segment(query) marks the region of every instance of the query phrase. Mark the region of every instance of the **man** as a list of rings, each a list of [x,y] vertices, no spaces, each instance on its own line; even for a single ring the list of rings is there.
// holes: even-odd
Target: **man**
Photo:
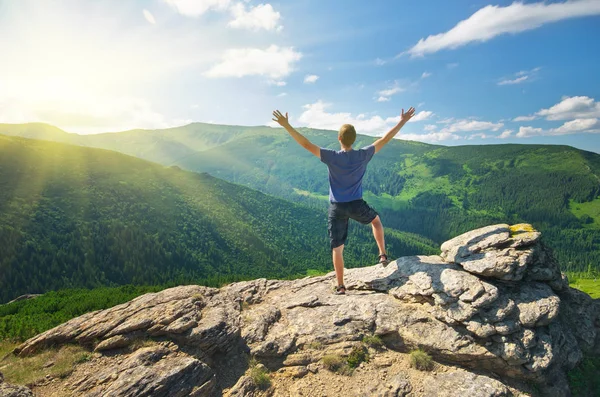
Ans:
[[[383,225],[377,212],[370,207],[362,198],[362,181],[368,163],[374,155],[382,149],[414,115],[415,110],[412,106],[405,114],[403,108],[400,120],[387,134],[370,145],[358,150],[352,148],[356,138],[355,128],[349,124],[344,124],[340,129],[338,137],[342,150],[336,151],[316,146],[292,127],[289,123],[288,114],[284,115],[278,110],[273,112],[273,120],[280,124],[299,144],[317,157],[328,166],[330,190],[329,194],[330,206],[328,212],[328,229],[332,253],[332,257],[337,280],[336,294],[345,294],[345,288],[343,278],[344,263],[343,256],[343,249],[347,238],[348,222],[350,218],[364,224],[371,224],[375,240],[379,249],[379,261],[384,267],[390,262],[387,256],[385,248]]]

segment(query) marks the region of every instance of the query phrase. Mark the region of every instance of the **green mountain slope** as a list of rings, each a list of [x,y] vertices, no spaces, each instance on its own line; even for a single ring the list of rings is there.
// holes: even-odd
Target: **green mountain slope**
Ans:
[[[385,226],[422,235],[439,243],[465,231],[495,222],[529,222],[542,231],[565,269],[575,271],[600,266],[600,155],[566,146],[509,144],[447,147],[400,140],[394,140],[374,157],[364,180],[365,198],[382,214]],[[182,168],[202,172],[293,201],[302,202],[321,208],[327,205],[327,169],[320,161],[296,144],[283,130],[266,127],[234,127],[196,123],[168,130],[135,132],[136,144],[130,145],[120,137],[132,132],[80,137],[80,144],[110,148],[154,160],[166,165],[176,164]],[[299,130],[320,147],[338,148],[336,132],[310,129]],[[178,143],[188,149],[174,150],[165,155],[150,151],[140,155],[135,146],[148,147],[159,136],[162,142]],[[359,147],[372,143],[376,138],[360,135],[355,146]]]
[[[289,277],[305,274],[307,269],[331,270],[326,225],[326,213],[280,199],[203,174],[183,171],[176,167],[166,167],[111,151],[0,135],[0,303],[23,293],[34,293],[63,288],[129,284],[154,284],[196,282],[215,284],[240,278],[265,277]],[[355,226],[347,251],[348,267],[373,264],[377,249],[368,228]],[[398,255],[438,252],[432,242],[419,236],[390,230],[386,239],[392,253]]]

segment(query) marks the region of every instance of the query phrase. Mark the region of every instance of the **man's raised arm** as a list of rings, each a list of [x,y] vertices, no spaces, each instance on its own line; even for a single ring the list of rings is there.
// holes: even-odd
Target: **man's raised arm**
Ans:
[[[400,120],[396,126],[394,127],[385,135],[374,143],[375,149],[375,154],[396,135],[406,122],[408,122],[415,112],[415,110],[412,106],[405,114],[403,108]]]
[[[289,124],[288,117],[288,113],[284,116],[279,110],[273,111],[273,120],[280,124],[292,137],[296,142],[309,151],[317,157],[320,158],[320,147],[310,142],[307,138],[302,135],[297,131]]]

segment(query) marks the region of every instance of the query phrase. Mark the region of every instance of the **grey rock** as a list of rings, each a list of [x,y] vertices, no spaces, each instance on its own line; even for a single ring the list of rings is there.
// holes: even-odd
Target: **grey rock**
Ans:
[[[120,348],[126,347],[130,345],[132,341],[132,339],[123,335],[116,335],[100,342],[95,348],[96,352],[115,349]]]
[[[258,389],[250,376],[242,376],[236,383],[229,391],[225,396],[232,397],[252,397],[260,395]]]
[[[296,354],[289,354],[283,362],[283,366],[304,366],[309,364],[315,361],[314,357],[310,354],[306,353],[300,353]]]
[[[24,386],[8,384],[9,383],[0,382],[0,397],[34,397],[33,392],[28,388]]]
[[[269,330],[269,328],[279,320],[281,316],[281,311],[276,307],[272,305],[265,305],[245,311],[244,310],[243,317],[248,319],[247,325],[245,323],[242,331],[242,336],[247,342],[251,343],[264,340]]]
[[[210,396],[213,391],[216,380],[214,373],[205,363],[186,355],[179,355],[161,346],[153,346],[137,350],[116,367],[108,367],[94,374],[76,388],[74,392],[79,395],[92,396],[187,396],[193,394],[199,396]],[[204,393],[198,395],[198,387],[203,387]]]
[[[6,303],[6,305],[23,300],[27,300],[36,298],[42,295],[40,294],[24,294]]]
[[[500,382],[487,376],[478,375],[464,371],[453,372],[443,373],[433,377],[429,377],[425,383],[423,397],[454,397],[458,396],[481,397],[508,397],[513,395],[506,386]]]
[[[358,395],[361,397],[403,397],[408,395],[413,389],[411,385],[405,376],[401,374],[397,374],[385,382],[379,382],[375,379],[376,382],[365,387]]]
[[[547,325],[555,319],[558,315],[560,304],[560,299],[547,284],[537,282],[533,282],[528,284],[523,284],[514,297],[519,313],[519,323],[525,327],[530,327]]]
[[[458,263],[468,272],[483,276],[506,280],[522,280],[528,265],[534,260],[534,250],[527,248],[538,240],[540,236],[539,232],[526,232],[514,234],[512,230],[519,230],[524,228],[528,230],[531,226],[525,225],[516,229],[505,224],[500,224],[486,227],[471,231],[443,243],[441,247],[442,251],[441,256],[446,261]]]
[[[407,395],[412,391],[412,387],[406,377],[402,375],[394,375],[386,384],[387,389],[382,395],[382,397],[403,397]]]
[[[493,225],[467,232],[441,244],[442,258],[449,262],[457,262],[474,254],[482,251],[488,248],[497,247],[507,242],[510,237],[510,232],[509,225],[505,224]]]
[[[532,250],[517,250],[513,248],[504,248],[506,249],[475,253],[465,258],[457,259],[457,262],[468,272],[487,277],[491,277],[503,280],[519,280],[523,277],[526,267],[531,262],[533,254]]]

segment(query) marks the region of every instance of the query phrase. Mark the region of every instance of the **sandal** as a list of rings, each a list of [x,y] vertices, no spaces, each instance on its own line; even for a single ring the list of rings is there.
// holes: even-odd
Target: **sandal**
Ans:
[[[386,254],[380,254],[378,258],[379,263],[381,263],[385,268],[390,262]]]
[[[335,288],[335,292],[333,292],[337,295],[340,295],[345,294],[346,290],[345,286],[344,285],[340,285]]]

